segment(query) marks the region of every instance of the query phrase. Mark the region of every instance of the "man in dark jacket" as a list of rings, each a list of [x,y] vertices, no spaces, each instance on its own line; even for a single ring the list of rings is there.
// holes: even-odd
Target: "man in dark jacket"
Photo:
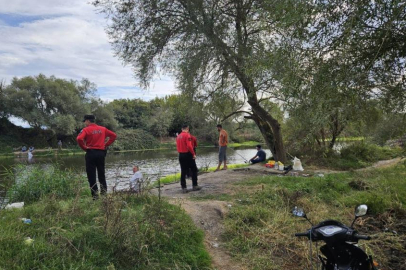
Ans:
[[[265,161],[266,157],[266,154],[264,150],[263,151],[261,145],[257,145],[256,147],[257,151],[256,157],[255,155],[254,157],[250,159],[250,162],[254,163],[253,164]]]

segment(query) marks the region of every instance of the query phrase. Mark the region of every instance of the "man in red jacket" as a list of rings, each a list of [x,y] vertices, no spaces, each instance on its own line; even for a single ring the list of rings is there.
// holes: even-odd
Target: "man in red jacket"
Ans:
[[[197,183],[197,168],[195,164],[195,160],[196,156],[193,146],[192,137],[189,132],[189,128],[188,125],[182,126],[182,131],[177,137],[176,142],[177,146],[177,150],[179,154],[179,160],[181,168],[181,185],[183,194],[188,192],[186,184],[186,176],[189,170],[191,170],[192,177],[193,191],[201,190]]]
[[[86,163],[86,170],[92,196],[95,200],[98,196],[98,189],[96,181],[96,168],[100,185],[101,194],[105,194],[107,191],[107,186],[105,176],[105,157],[107,152],[106,147],[112,144],[116,138],[116,134],[105,127],[101,126],[95,124],[95,115],[85,115],[83,121],[86,126],[79,134],[77,137],[77,141],[79,145],[86,153],[85,157]],[[105,142],[107,136],[109,140]]]

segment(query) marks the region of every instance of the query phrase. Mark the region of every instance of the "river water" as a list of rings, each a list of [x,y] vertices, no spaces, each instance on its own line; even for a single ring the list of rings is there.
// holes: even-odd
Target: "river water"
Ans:
[[[113,185],[118,184],[117,189],[125,189],[132,174],[132,167],[137,164],[145,177],[148,177],[151,181],[155,181],[159,177],[165,176],[171,174],[180,173],[180,167],[176,150],[159,150],[155,151],[132,152],[120,153],[108,153],[106,160],[106,178],[110,190]],[[33,159],[28,160],[27,156],[6,159],[0,159],[0,186],[5,177],[1,176],[8,170],[19,164],[41,164],[45,165],[50,164],[55,164],[63,169],[70,169],[85,172],[85,166],[84,155],[63,156],[43,157],[36,157],[34,153]],[[196,161],[198,168],[213,167],[218,165],[218,149],[213,147],[208,148],[198,148]],[[227,153],[228,164],[240,164],[253,157],[257,153],[254,146],[249,148],[228,148]],[[270,151],[266,149],[267,157],[270,157]]]

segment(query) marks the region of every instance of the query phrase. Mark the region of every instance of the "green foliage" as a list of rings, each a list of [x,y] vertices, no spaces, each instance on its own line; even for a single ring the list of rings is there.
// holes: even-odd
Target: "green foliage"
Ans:
[[[10,85],[6,86],[2,92],[6,114],[18,117],[26,121],[33,127],[37,129],[46,128],[60,135],[72,135],[83,126],[82,120],[84,114],[94,113],[96,117],[113,127],[116,125],[111,111],[105,109],[101,101],[96,99],[94,95],[96,88],[94,84],[83,78],[81,82],[70,80],[59,79],[53,76],[48,77],[41,74],[33,77],[14,78]]]
[[[25,145],[28,147],[32,145],[37,148],[41,148],[48,147],[53,144],[54,135],[52,131],[39,129],[25,128],[20,127],[16,126],[10,122],[5,118],[0,118],[0,152],[11,153],[15,149],[20,152],[22,146]]]
[[[402,113],[389,113],[387,114],[383,114],[381,118],[375,124],[374,128],[371,132],[373,141],[381,145],[385,145],[388,140],[398,139],[399,138],[406,134],[406,114]]]
[[[112,149],[117,151],[130,150],[137,150],[152,149],[159,148],[160,144],[149,132],[139,129],[128,129],[126,130],[122,129],[117,132],[117,139],[111,147]]]
[[[363,141],[354,143],[347,147],[341,150],[341,158],[352,161],[373,162],[377,162],[375,161],[390,159],[400,155],[401,151],[400,149],[392,149],[388,147],[380,147],[374,144],[369,144]]]
[[[16,182],[8,191],[7,196],[10,202],[18,202],[23,201],[26,203],[31,203],[36,202],[45,196],[51,196],[57,199],[62,199],[71,198],[77,195],[77,192],[84,187],[85,179],[82,175],[68,170],[60,170],[57,165],[48,165],[44,168],[39,165],[28,166],[22,165],[15,168],[16,173],[8,176],[14,178]]]
[[[9,269],[32,269],[36,268],[47,269],[106,269],[114,264],[114,269],[210,269],[210,258],[205,250],[203,242],[203,232],[195,228],[192,221],[180,208],[161,201],[154,197],[116,196],[109,195],[95,202],[91,201],[91,196],[59,201],[51,197],[18,210],[0,212],[0,226],[3,228],[0,233],[0,245],[5,248],[0,249],[0,268]],[[22,224],[21,217],[32,218],[32,225]],[[26,237],[30,237],[34,240],[31,246],[24,243]]]
[[[208,108],[206,112],[210,121],[217,122],[237,112],[255,119],[256,124],[267,129],[260,128],[264,137],[273,132],[276,139],[266,141],[283,162],[286,159],[278,116],[273,117],[272,111],[267,109],[265,99],[278,98],[279,83],[268,63],[277,63],[269,56],[280,46],[284,47],[280,41],[280,32],[289,35],[293,14],[300,16],[308,13],[297,10],[306,10],[306,3],[283,2],[272,7],[263,1],[249,1],[245,3],[232,3],[226,10],[214,0],[204,1],[140,1],[120,2],[109,0],[93,1],[94,5],[112,21],[107,30],[116,54],[124,63],[132,65],[135,75],[146,87],[159,70],[173,74],[178,82],[178,88],[185,94],[203,101]],[[198,112],[199,108],[189,103],[185,103],[178,107],[181,112],[186,106]],[[295,26],[307,27],[307,22],[300,19],[295,20]],[[191,123],[194,119],[182,116],[179,121]],[[188,113],[188,117],[195,115]],[[178,122],[175,128],[180,127]],[[174,119],[178,119],[175,114]]]
[[[385,160],[394,158],[402,155],[402,149],[398,148],[381,147],[377,145],[368,143],[363,140],[348,142],[345,147],[340,150],[340,153],[334,152],[323,152],[319,151],[313,152],[309,151],[306,155],[298,155],[302,157],[302,162],[305,167],[308,166],[315,165],[319,167],[326,167],[330,169],[349,170],[357,169],[367,167],[380,160]]]
[[[151,114],[151,110],[149,102],[144,101],[139,99],[119,99],[111,102],[107,105],[114,111],[114,118],[116,119],[120,126],[126,129],[145,129],[147,126],[147,121]]]
[[[131,194],[109,194],[94,202],[90,195],[88,186],[83,185],[86,181],[81,174],[60,170],[53,166],[42,168],[38,166],[17,167],[16,182],[9,192],[11,202],[23,200],[25,204],[23,209],[6,210],[0,211],[0,246],[5,247],[0,250],[0,269],[87,269],[105,269],[109,266],[115,269],[194,269],[209,270],[211,262],[203,242],[204,237],[203,232],[197,229],[190,218],[179,207],[160,200],[156,197],[138,196]],[[20,218],[30,218],[33,224],[24,224]],[[32,244],[25,243],[26,236],[34,240]]]

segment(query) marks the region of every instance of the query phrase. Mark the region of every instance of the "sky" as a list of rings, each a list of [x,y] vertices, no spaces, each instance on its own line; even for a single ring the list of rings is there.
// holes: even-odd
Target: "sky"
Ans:
[[[107,36],[104,30],[107,24],[104,15],[98,13],[93,6],[89,4],[90,0],[0,0],[0,79],[10,83],[13,77],[34,76],[41,73],[47,76],[54,75],[59,78],[79,80],[83,78],[87,78],[98,86],[98,96],[103,100],[108,101],[121,98],[140,98],[146,100],[171,94],[176,93],[174,81],[170,77],[163,75],[154,79],[149,89],[142,89],[137,86],[137,80],[133,77],[131,66],[124,66],[119,59],[115,58]]]

